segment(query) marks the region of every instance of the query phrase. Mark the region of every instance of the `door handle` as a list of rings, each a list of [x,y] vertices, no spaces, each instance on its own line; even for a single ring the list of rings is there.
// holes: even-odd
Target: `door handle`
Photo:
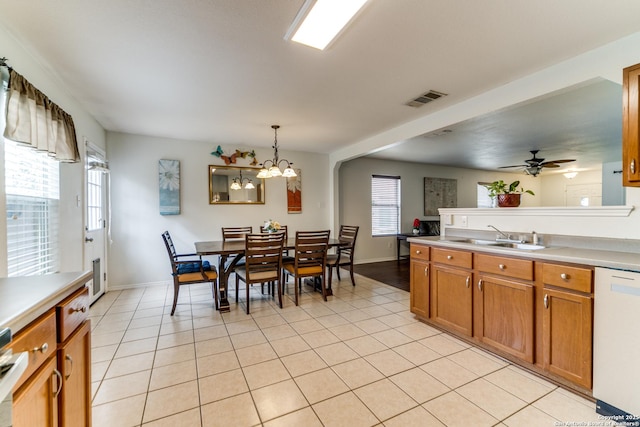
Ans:
[[[53,399],[56,399],[59,395],[62,389],[63,385],[63,378],[61,373],[56,369],[54,369],[53,372],[54,378],[56,378],[55,383],[56,387],[54,392],[53,393]]]
[[[478,282],[478,288],[481,292],[482,290],[482,285],[483,281],[481,278]]]
[[[427,276],[428,276],[429,272],[429,268],[427,265],[424,270],[424,275]]]
[[[548,294],[545,294],[544,297],[543,301],[544,305],[544,307],[548,309],[549,307],[549,305]]]
[[[85,237],[85,242],[93,242],[94,240],[93,238],[89,237]]]
[[[467,276],[466,280],[465,284],[466,282],[466,287],[469,288],[470,284],[470,276]]]

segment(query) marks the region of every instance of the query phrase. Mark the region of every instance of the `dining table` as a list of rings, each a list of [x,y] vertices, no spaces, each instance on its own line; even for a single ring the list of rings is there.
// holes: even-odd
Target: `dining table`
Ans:
[[[222,312],[229,312],[230,308],[228,298],[228,280],[236,265],[244,256],[245,248],[245,240],[218,240],[216,241],[203,241],[195,242],[196,253],[201,256],[219,256],[218,271],[218,279],[219,305],[218,309]],[[328,249],[349,245],[350,242],[338,239],[330,238],[328,244]],[[290,238],[284,241],[283,250],[295,250],[295,238]],[[326,290],[327,295],[332,295],[331,284],[329,283]]]

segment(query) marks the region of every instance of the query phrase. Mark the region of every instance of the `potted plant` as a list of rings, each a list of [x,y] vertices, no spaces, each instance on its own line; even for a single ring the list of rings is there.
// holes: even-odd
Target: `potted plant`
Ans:
[[[502,179],[491,183],[486,186],[489,191],[489,196],[497,199],[498,205],[500,207],[516,207],[520,205],[521,194],[524,193],[535,195],[532,190],[526,190],[522,187],[518,188],[521,182],[517,180],[509,184],[505,183]]]

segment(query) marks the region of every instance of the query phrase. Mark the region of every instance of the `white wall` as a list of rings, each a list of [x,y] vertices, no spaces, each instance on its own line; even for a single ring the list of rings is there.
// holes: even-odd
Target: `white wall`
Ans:
[[[53,71],[40,65],[42,62],[24,46],[20,43],[0,24],[0,55],[8,58],[9,65],[73,117],[79,144],[80,153],[84,156],[84,136],[100,147],[106,146],[104,129],[97,122],[73,97],[61,83]],[[60,167],[61,208],[61,220],[59,233],[60,243],[61,271],[78,271],[91,266],[83,266],[84,234],[84,170],[83,163],[69,164],[62,163]],[[3,236],[0,251],[0,277],[6,276],[6,224],[1,220],[0,236]],[[5,211],[4,179],[0,179],[0,213]],[[0,176],[4,178],[4,158],[0,155]],[[5,151],[0,137],[0,152]],[[79,196],[80,204],[76,201]]]
[[[427,219],[424,215],[424,178],[428,177],[457,179],[458,207],[476,208],[477,198],[477,183],[503,179],[509,183],[517,179],[521,181],[521,185],[537,194],[540,190],[540,180],[518,174],[503,173],[402,162],[366,158],[362,157],[342,163],[339,172],[340,192],[339,196],[340,204],[339,223],[360,226],[356,248],[356,263],[362,263],[395,259],[396,255],[396,236],[371,237],[371,176],[375,174],[401,176],[401,228],[403,232],[410,232],[414,218]],[[539,206],[540,199],[536,196],[522,195],[522,206]],[[431,218],[438,220],[437,216]]]
[[[601,198],[595,203],[590,204],[593,206],[597,206],[601,205],[602,187],[602,173],[601,169],[595,169],[589,171],[579,172],[575,178],[571,179],[567,179],[564,175],[559,173],[549,174],[542,174],[538,177],[541,182],[541,191],[540,196],[541,202],[541,206],[557,207],[558,206],[569,206],[566,204],[567,194],[567,189],[571,186],[592,186],[597,188]]]
[[[162,231],[169,230],[179,253],[190,253],[194,251],[194,242],[204,240],[221,240],[221,226],[253,226],[255,230],[269,218],[288,225],[290,236],[294,236],[296,230],[313,229],[328,229],[330,214],[328,207],[329,190],[327,177],[328,155],[278,150],[281,158],[290,159],[302,172],[302,214],[287,214],[286,183],[285,178],[274,178],[266,180],[266,203],[262,205],[208,205],[208,164],[224,165],[222,160],[209,154],[219,144],[169,139],[109,132],[107,136],[108,155],[111,172],[112,222],[112,242],[109,249],[110,289],[170,281],[170,264],[161,236]],[[158,163],[160,159],[180,159],[181,175],[181,215],[161,216],[159,212],[158,179]],[[255,150],[260,161],[273,157],[273,150]],[[249,159],[238,159],[236,165],[249,166]],[[225,151],[246,148],[221,145]]]

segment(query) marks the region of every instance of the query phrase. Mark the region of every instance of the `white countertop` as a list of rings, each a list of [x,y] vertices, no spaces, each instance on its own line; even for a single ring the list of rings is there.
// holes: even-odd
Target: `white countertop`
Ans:
[[[0,329],[9,327],[14,334],[81,287],[93,277],[91,271],[80,272],[58,273],[48,275],[4,278],[0,278]]]
[[[640,254],[636,253],[569,247],[555,247],[551,246],[544,249],[534,250],[527,250],[510,248],[451,241],[461,237],[448,238],[439,236],[433,237],[414,237],[406,239],[411,243],[424,244],[489,253],[522,257],[537,260],[555,261],[588,265],[593,266],[635,271],[640,271]]]

